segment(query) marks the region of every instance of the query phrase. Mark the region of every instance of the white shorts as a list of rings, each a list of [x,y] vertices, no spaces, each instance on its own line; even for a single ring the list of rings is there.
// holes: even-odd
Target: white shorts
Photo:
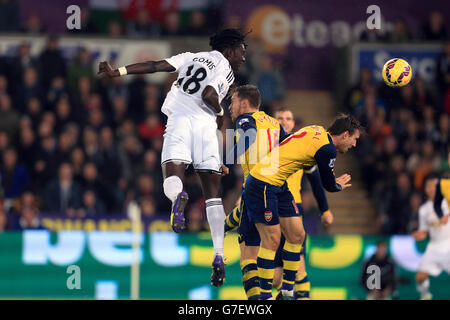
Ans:
[[[433,246],[432,247],[428,246],[424,254],[421,259],[418,269],[419,273],[420,272],[426,273],[432,276],[439,276],[443,270],[450,274],[450,248],[446,249]]]
[[[221,173],[221,166],[222,162],[220,154],[217,126],[215,119],[210,116],[187,115],[173,114],[168,117],[164,137],[161,160],[161,164],[172,161],[177,161],[192,165],[196,171],[212,171],[217,173]]]

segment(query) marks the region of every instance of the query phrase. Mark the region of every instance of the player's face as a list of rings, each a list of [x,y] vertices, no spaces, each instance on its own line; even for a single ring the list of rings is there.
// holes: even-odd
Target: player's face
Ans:
[[[295,125],[295,123],[292,112],[288,111],[284,111],[280,112],[277,112],[276,114],[276,118],[280,124],[287,133],[292,132],[293,129]]]
[[[232,68],[235,72],[239,70],[239,69],[246,60],[245,59],[246,48],[245,48],[244,44],[241,44],[241,45],[232,51],[232,54],[229,60],[230,64]]]
[[[234,122],[239,115],[241,114],[241,110],[242,100],[239,98],[237,93],[232,94],[231,103],[229,109],[232,121]]]
[[[437,179],[428,179],[425,185],[425,192],[428,198],[432,200],[434,200],[436,189]]]
[[[360,134],[359,130],[357,130],[351,135],[350,136],[347,130],[344,134],[343,132],[342,140],[339,146],[336,146],[337,150],[342,153],[343,153],[347,152],[350,148],[355,147],[356,147],[356,143],[360,136]]]

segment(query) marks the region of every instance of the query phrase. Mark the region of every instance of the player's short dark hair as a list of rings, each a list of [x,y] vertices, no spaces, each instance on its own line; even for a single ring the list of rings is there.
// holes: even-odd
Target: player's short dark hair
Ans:
[[[328,132],[332,135],[339,135],[345,132],[346,131],[348,131],[350,135],[353,135],[357,129],[362,135],[365,131],[364,128],[359,122],[359,121],[350,115],[344,114],[340,114],[334,121],[330,127],[329,126]]]
[[[216,50],[223,53],[226,49],[234,49],[243,44],[246,46],[245,38],[248,33],[243,34],[240,30],[236,29],[225,29],[210,37],[210,45],[212,50]]]
[[[260,92],[256,85],[243,85],[241,86],[235,87],[232,94],[237,93],[237,96],[241,99],[247,99],[252,107],[259,109],[260,106],[262,101]]]

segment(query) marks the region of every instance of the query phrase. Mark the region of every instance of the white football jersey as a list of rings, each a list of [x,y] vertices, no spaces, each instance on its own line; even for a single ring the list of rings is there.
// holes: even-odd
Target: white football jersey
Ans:
[[[179,54],[165,60],[174,67],[179,74],[177,79],[173,84],[163,104],[161,111],[168,116],[175,114],[202,115],[207,114],[215,117],[215,113],[203,102],[201,95],[206,86],[212,86],[218,93],[220,103],[226,95],[230,86],[234,81],[234,74],[228,60],[218,51],[193,53],[189,52]]]
[[[419,208],[419,230],[428,232],[430,237],[430,241],[429,245],[441,243],[446,241],[450,246],[450,220],[447,224],[443,225],[440,224],[439,219],[434,210],[433,201],[429,200]],[[449,215],[449,208],[446,200],[444,199],[442,203],[442,210],[444,215]]]

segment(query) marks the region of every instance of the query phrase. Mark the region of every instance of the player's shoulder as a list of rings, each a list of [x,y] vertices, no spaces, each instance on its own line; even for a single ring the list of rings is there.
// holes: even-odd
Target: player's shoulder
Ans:
[[[246,113],[239,115],[236,119],[236,129],[245,129],[251,127],[256,127],[255,117],[254,119],[253,114],[254,113]]]

